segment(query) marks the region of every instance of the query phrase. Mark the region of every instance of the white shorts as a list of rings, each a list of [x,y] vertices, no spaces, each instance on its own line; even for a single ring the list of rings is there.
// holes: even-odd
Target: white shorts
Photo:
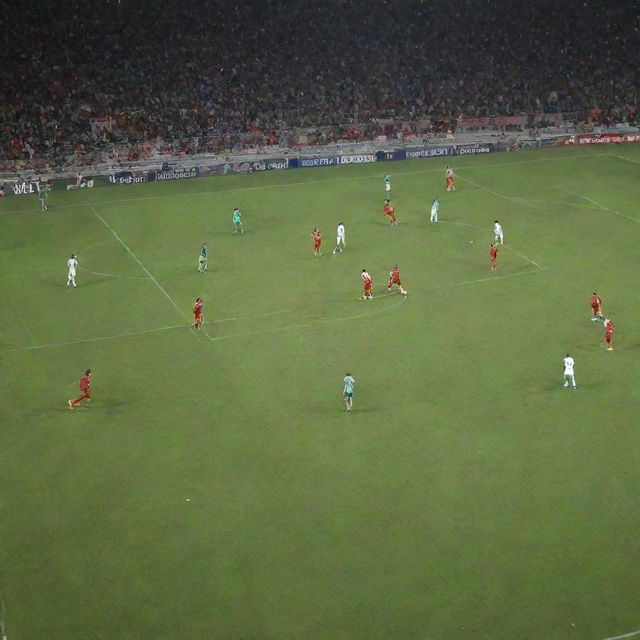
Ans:
[[[345,244],[345,240],[344,236],[337,236],[336,241],[336,245]]]
[[[68,273],[68,277],[75,277],[76,275],[76,271],[74,269],[70,269]]]
[[[385,183],[385,191],[389,192],[390,190],[391,192],[391,185],[389,183]]]

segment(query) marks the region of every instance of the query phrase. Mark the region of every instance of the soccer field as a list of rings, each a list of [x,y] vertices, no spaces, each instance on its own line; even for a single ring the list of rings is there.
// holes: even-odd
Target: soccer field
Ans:
[[[51,193],[49,212],[41,213],[36,198],[6,198],[0,202],[2,418],[0,582],[8,640],[198,639],[233,640],[460,640],[599,640],[639,630],[640,476],[638,289],[640,222],[640,145],[455,157],[456,192],[444,190],[445,159],[262,173],[167,183]],[[596,290],[616,325],[614,352],[603,349],[603,323],[590,322],[589,299]],[[69,412],[66,401],[78,394],[77,380],[87,367],[93,370],[92,406]],[[497,218],[506,232],[498,272],[490,272],[488,252]],[[382,212],[387,170],[400,227],[390,227]],[[577,390],[563,388],[562,359],[568,351],[575,358]],[[389,271],[397,262],[408,297],[385,293]],[[341,390],[346,371],[356,378],[353,412],[346,413]],[[79,253],[78,288],[66,288],[66,258]],[[196,296],[205,299],[204,327],[193,330],[191,309]],[[374,300],[360,302],[362,268],[373,275]],[[346,251],[332,256],[337,222],[346,226]],[[209,243],[209,272],[196,273],[201,242]],[[310,233],[318,225],[323,235],[323,257],[314,257]],[[232,234],[231,210],[241,209],[246,234]],[[440,223],[429,224],[429,207],[440,196]]]

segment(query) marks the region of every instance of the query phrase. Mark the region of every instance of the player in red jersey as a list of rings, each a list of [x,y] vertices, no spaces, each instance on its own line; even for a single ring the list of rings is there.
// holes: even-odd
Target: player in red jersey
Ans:
[[[454,175],[452,169],[447,166],[446,168],[445,175],[446,187],[447,191],[455,191],[454,180]]]
[[[498,251],[497,247],[493,244],[491,244],[490,247],[489,254],[491,265],[491,270],[494,271],[498,269],[497,260]]]
[[[591,321],[603,320],[603,316],[601,311],[601,307],[602,303],[601,298],[594,292],[591,298],[592,317]]]
[[[398,265],[395,265],[390,274],[390,279],[388,283],[387,289],[387,293],[390,292],[393,285],[397,285],[402,295],[407,295],[408,291],[404,290],[401,284],[400,275]]]
[[[368,273],[366,269],[363,269],[361,273],[361,278],[363,282],[364,287],[363,294],[360,298],[360,300],[367,300],[373,298],[372,287],[372,278]]]
[[[605,317],[604,322],[605,332],[604,341],[606,342],[608,352],[613,350],[612,342],[613,334],[615,326],[610,318]]]
[[[92,373],[90,369],[87,369],[79,381],[79,386],[81,393],[79,397],[73,400],[68,400],[68,405],[70,410],[74,410],[81,402],[84,398],[86,407],[90,404],[91,390],[91,377]]]
[[[204,302],[203,302],[202,298],[198,297],[195,301],[193,308],[194,318],[194,328],[199,329],[203,321],[202,317],[203,311]]]
[[[398,222],[396,216],[394,207],[391,205],[390,200],[386,199],[384,207],[383,212],[385,216],[389,216],[391,226],[398,226]]]
[[[319,228],[315,228],[311,235],[312,235],[314,247],[314,256],[320,256],[322,255],[320,251],[322,241],[321,234]]]

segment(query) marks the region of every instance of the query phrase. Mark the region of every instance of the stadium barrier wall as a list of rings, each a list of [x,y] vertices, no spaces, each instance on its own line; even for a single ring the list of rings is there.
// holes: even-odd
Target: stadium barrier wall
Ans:
[[[315,157],[278,157],[226,162],[214,161],[198,166],[185,167],[164,165],[161,169],[127,169],[104,175],[83,178],[80,189],[113,185],[117,186],[165,181],[188,180],[203,176],[225,175],[237,173],[252,173],[260,171],[285,170],[354,164],[360,164],[463,155],[475,155],[509,150],[513,148],[507,139],[496,142],[485,142],[435,145],[362,153],[335,154]],[[623,133],[606,132],[585,134],[544,136],[525,141],[519,148],[606,144],[640,143],[640,133],[635,132]],[[34,196],[38,194],[43,184],[47,190],[77,189],[75,179],[67,180],[19,179],[4,187],[4,194],[15,196]]]

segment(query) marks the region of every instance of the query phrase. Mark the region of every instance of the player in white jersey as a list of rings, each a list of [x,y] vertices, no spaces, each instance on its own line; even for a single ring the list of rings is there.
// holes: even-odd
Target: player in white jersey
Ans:
[[[345,228],[342,222],[337,225],[336,247],[333,251],[333,254],[342,253],[346,245],[345,238]]]
[[[566,357],[563,359],[564,375],[564,387],[566,388],[570,386],[574,389],[577,389],[575,380],[574,369],[575,363],[573,358],[567,353]]]
[[[504,244],[504,237],[503,230],[498,220],[495,220],[494,225],[494,244]]]
[[[353,404],[353,396],[355,384],[355,380],[350,373],[347,373],[344,379],[343,395],[345,400],[346,408],[347,411],[351,411]]]
[[[431,213],[430,222],[434,223],[438,223],[439,201],[438,197],[432,202]]]
[[[71,284],[76,287],[75,277],[76,275],[76,271],[78,263],[76,254],[72,254],[70,258],[67,260],[68,272],[68,276],[67,287]]]
[[[385,192],[390,193],[391,191],[391,181],[390,176],[389,174],[385,174],[384,179],[385,188]]]

